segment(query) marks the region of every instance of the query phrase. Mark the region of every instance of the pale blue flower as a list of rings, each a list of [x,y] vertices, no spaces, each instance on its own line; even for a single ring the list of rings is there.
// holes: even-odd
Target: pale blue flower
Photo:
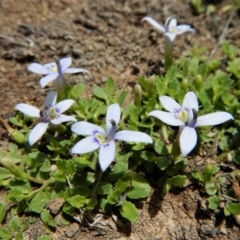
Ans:
[[[170,112],[159,111],[161,110],[155,110],[149,113],[148,116],[153,116],[159,119],[165,123],[174,126],[179,126],[180,134],[179,140],[180,142],[180,147],[182,155],[185,156],[194,148],[197,142],[197,134],[195,128],[201,126],[211,126],[220,124],[231,119],[234,119],[232,115],[226,112],[221,112],[221,111],[214,113],[207,114],[199,117],[197,116],[198,106],[198,101],[196,96],[194,92],[190,91],[185,95],[182,106],[178,104],[175,100],[167,96],[162,96],[159,98],[161,103],[165,109]]]
[[[75,117],[69,116],[62,114],[64,112],[72,106],[72,105],[75,101],[70,99],[64,100],[56,104],[57,94],[55,91],[50,91],[46,97],[44,104],[44,108],[42,111],[39,109],[30,105],[24,103],[16,104],[15,109],[31,117],[41,118],[41,122],[36,125],[32,130],[29,135],[29,144],[32,145],[40,139],[42,135],[46,132],[47,128],[50,123],[56,125],[60,124],[64,122],[73,121],[77,122],[76,121]]]
[[[59,61],[59,67],[56,62],[49,63],[47,64],[41,65],[37,63],[33,63],[28,66],[28,70],[32,72],[37,74],[46,75],[46,76],[40,79],[40,84],[43,89],[46,85],[55,80],[59,81],[58,85],[63,84],[63,74],[66,73],[76,73],[85,72],[89,74],[90,74],[87,70],[80,68],[69,68],[69,67],[72,63],[72,58],[70,57],[66,58],[64,58]]]
[[[152,18],[150,17],[145,17],[141,20],[143,21],[147,21],[148,22],[157,29],[163,33],[164,33],[164,36],[168,36],[169,38],[172,42],[175,40],[176,36],[182,34],[186,32],[190,32],[195,33],[195,30],[189,25],[178,25],[177,27],[177,21],[176,19],[171,17],[167,18],[167,19],[164,26],[161,25]]]
[[[101,127],[94,124],[82,121],[76,123],[72,125],[71,130],[75,133],[79,135],[87,135],[87,137],[81,140],[74,145],[71,151],[72,154],[83,154],[88,153],[100,148],[99,155],[99,163],[102,171],[104,172],[114,160],[115,156],[116,149],[114,140],[118,140],[132,142],[152,143],[151,137],[145,133],[142,132],[125,130],[117,132],[116,131],[117,124],[119,123],[121,114],[120,106],[117,104],[113,104],[108,107],[106,117],[106,131]]]

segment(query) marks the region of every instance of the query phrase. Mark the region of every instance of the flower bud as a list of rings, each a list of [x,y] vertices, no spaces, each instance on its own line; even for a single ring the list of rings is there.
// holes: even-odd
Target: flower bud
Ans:
[[[149,77],[147,80],[147,85],[148,83],[147,87],[147,91],[149,96],[152,96],[154,94],[155,90],[155,77],[153,76]]]
[[[134,88],[134,103],[137,108],[140,108],[141,107],[142,95],[142,89],[141,85],[137,84],[136,84]]]
[[[23,135],[20,131],[16,130],[13,130],[10,134],[10,138],[14,141],[20,144],[23,144],[25,142],[25,138],[24,133]]]
[[[181,86],[183,90],[187,90],[188,88],[188,80],[187,79],[183,79],[181,83]]]
[[[195,80],[194,84],[195,82],[195,86],[199,91],[202,85],[202,82],[203,80],[201,75],[199,74],[195,76]]]

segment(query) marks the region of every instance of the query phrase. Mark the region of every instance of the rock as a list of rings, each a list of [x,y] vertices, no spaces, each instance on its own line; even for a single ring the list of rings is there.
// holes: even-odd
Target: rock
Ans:
[[[69,238],[73,237],[79,230],[80,228],[78,224],[76,223],[74,223],[70,225],[66,228],[65,233],[65,235]]]

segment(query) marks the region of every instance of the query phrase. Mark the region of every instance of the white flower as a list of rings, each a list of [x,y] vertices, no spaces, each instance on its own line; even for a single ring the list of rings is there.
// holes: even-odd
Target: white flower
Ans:
[[[164,36],[168,36],[169,38],[172,42],[175,40],[176,36],[182,34],[186,32],[191,32],[195,33],[195,30],[189,25],[178,25],[177,27],[177,20],[174,18],[170,17],[166,20],[165,25],[166,26],[163,26],[156,22],[153,18],[149,17],[145,17],[141,20],[143,21],[147,21],[148,22],[163,33],[164,33]]]
[[[167,96],[163,96],[159,98],[164,108],[170,112],[166,112],[158,110],[153,111],[148,114],[149,116],[153,116],[159,119],[165,123],[174,126],[180,126],[180,139],[179,137],[180,144],[180,148],[183,156],[186,156],[195,146],[197,142],[197,135],[195,127],[217,125],[234,118],[232,115],[226,112],[219,112],[207,114],[199,117],[197,116],[198,106],[198,101],[195,93],[190,91],[185,95],[182,106],[181,106],[173,99]]]
[[[41,122],[36,125],[32,130],[29,135],[29,144],[32,145],[38,140],[40,139],[42,135],[46,132],[49,123],[51,123],[55,125],[61,124],[63,122],[72,121],[76,121],[75,117],[69,116],[67,116],[63,114],[62,113],[71,107],[71,106],[75,101],[70,99],[66,100],[64,100],[56,104],[57,94],[55,91],[50,91],[46,97],[44,104],[44,110],[42,111],[39,109],[30,105],[22,103],[15,105],[15,109],[31,117],[41,118]]]
[[[59,67],[56,62],[49,63],[47,64],[41,65],[37,63],[33,63],[28,66],[28,70],[32,72],[37,74],[46,75],[46,76],[40,79],[40,84],[43,89],[48,83],[49,83],[55,80],[57,80],[62,81],[64,72],[65,73],[74,73],[85,72],[89,74],[90,74],[87,70],[80,68],[69,68],[69,67],[72,63],[72,58],[70,58],[72,57],[64,58],[59,61]]]
[[[99,161],[101,169],[103,173],[114,160],[115,156],[115,144],[114,140],[119,140],[133,142],[137,142],[152,143],[151,137],[145,133],[134,131],[129,131],[125,130],[117,132],[116,131],[117,124],[119,123],[121,114],[120,106],[117,104],[113,104],[108,107],[106,117],[106,131],[101,127],[84,121],[78,122],[72,125],[71,130],[75,133],[82,135],[88,135],[88,137],[84,138],[74,145],[71,151],[72,154],[83,154],[88,153],[100,148],[99,157]]]

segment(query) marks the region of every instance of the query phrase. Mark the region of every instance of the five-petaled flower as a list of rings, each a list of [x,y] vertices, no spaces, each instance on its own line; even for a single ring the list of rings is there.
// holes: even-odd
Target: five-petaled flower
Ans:
[[[159,111],[161,110],[154,110],[147,115],[153,116],[159,119],[165,123],[174,126],[179,126],[180,134],[179,140],[180,142],[180,147],[182,155],[185,156],[194,148],[197,142],[197,135],[195,127],[217,125],[234,118],[232,115],[226,112],[217,112],[204,115],[199,117],[197,116],[198,106],[198,101],[195,93],[190,91],[185,95],[182,106],[181,106],[173,99],[167,96],[161,96],[160,101],[165,109],[170,112]]]
[[[28,66],[28,70],[32,72],[37,74],[46,75],[46,76],[40,79],[40,84],[43,89],[48,83],[49,83],[55,80],[58,81],[58,85],[62,84],[63,82],[63,74],[66,73],[76,73],[85,72],[89,74],[90,74],[87,70],[80,68],[69,68],[69,67],[72,63],[72,58],[70,57],[66,58],[64,58],[60,60],[58,64],[55,62],[50,63],[42,65],[41,65],[37,63],[33,63]]]
[[[167,19],[164,26],[161,25],[152,18],[150,17],[145,17],[141,20],[143,21],[147,21],[148,22],[163,33],[164,33],[164,36],[168,36],[169,38],[172,42],[175,40],[176,36],[182,34],[186,32],[191,32],[195,33],[195,30],[189,25],[178,25],[177,27],[177,21],[176,19],[171,17],[167,18]]]
[[[117,124],[119,123],[121,114],[120,106],[117,104],[113,104],[108,107],[106,117],[106,131],[101,127],[87,122],[81,121],[76,123],[72,125],[71,130],[75,133],[82,135],[88,135],[88,137],[84,138],[74,145],[71,151],[72,154],[83,154],[88,153],[100,148],[99,155],[99,163],[102,171],[104,172],[113,161],[114,161],[116,148],[114,140],[119,140],[131,142],[135,142],[152,143],[151,137],[145,133],[142,132],[125,130],[117,132],[116,131]]]
[[[75,117],[71,116],[67,116],[63,114],[62,113],[69,109],[75,101],[70,99],[64,100],[56,104],[57,94],[55,91],[50,91],[46,97],[44,104],[44,108],[42,111],[39,109],[30,105],[24,103],[16,104],[15,109],[31,117],[41,118],[41,122],[37,123],[37,124],[32,130],[29,135],[29,144],[32,145],[39,139],[40,139],[42,135],[46,132],[47,128],[50,123],[56,125],[69,121],[76,121]]]

